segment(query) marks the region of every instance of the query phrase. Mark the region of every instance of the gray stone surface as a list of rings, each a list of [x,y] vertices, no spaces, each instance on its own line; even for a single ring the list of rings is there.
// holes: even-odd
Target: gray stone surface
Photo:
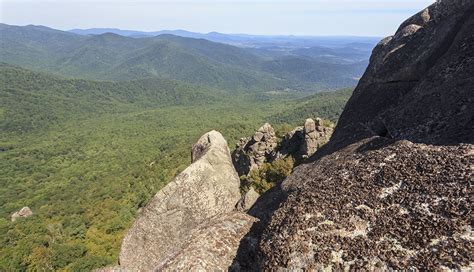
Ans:
[[[236,207],[238,211],[248,211],[255,203],[259,197],[260,195],[255,191],[253,187],[250,187],[250,188],[241,198],[237,204],[237,206]]]
[[[141,212],[123,240],[119,260],[121,269],[137,271],[150,271],[172,254],[180,250],[187,241],[192,230],[216,215],[228,213],[233,210],[240,197],[239,185],[240,181],[232,165],[227,143],[220,133],[212,131],[202,136],[192,149],[194,162],[154,196],[150,202]]]
[[[472,77],[474,69],[474,44],[473,40],[474,30],[474,0],[444,0],[436,3],[405,21],[399,28],[396,34],[381,41],[373,51],[369,66],[343,111],[330,144],[332,151],[362,139],[376,135],[391,138],[401,138],[416,142],[439,144],[474,143],[474,100],[473,96],[474,84]]]
[[[262,236],[259,251],[262,270],[282,269],[314,271],[328,269],[340,271],[347,270],[379,271],[384,270],[406,270],[412,268],[425,269],[431,271],[449,269],[472,271],[474,258],[474,237],[471,224],[472,204],[470,200],[472,176],[472,166],[474,162],[474,145],[446,146],[436,146],[412,143],[408,141],[396,141],[375,137],[351,145],[311,163],[300,166],[282,185],[284,191],[290,194],[273,214]]]
[[[297,157],[305,138],[304,135],[304,127],[296,127],[296,128],[286,134],[285,135],[282,140],[278,148],[276,158],[280,159],[283,158],[287,157],[290,155]]]
[[[233,212],[210,219],[207,223],[203,224],[194,230],[180,250],[165,260],[156,267],[154,271],[227,271],[231,265],[236,255],[241,241],[248,232],[253,224],[258,219],[243,213],[237,212]]]
[[[246,175],[252,170],[257,169],[266,162],[271,160],[275,157],[277,145],[278,144],[273,127],[270,124],[266,123],[257,130],[251,139],[247,138],[242,138],[237,145],[236,148],[232,154],[232,161],[239,175],[239,176]]]
[[[472,189],[474,157],[474,18],[474,1],[460,0],[441,0],[402,23],[395,35],[382,40],[373,51],[369,66],[345,108],[329,143],[316,152],[309,163],[298,166],[280,187],[280,192],[273,190],[277,203],[265,203],[264,207],[277,207],[260,233],[255,261],[259,270],[341,270],[368,271],[417,270],[440,271],[444,270],[469,271],[474,270],[474,236],[472,230]],[[261,201],[270,199],[265,194],[260,197]],[[253,258],[245,254],[241,260]],[[254,207],[261,206],[258,200]]]
[[[301,145],[299,154],[298,154],[300,158],[306,159],[310,157],[322,146],[328,142],[333,132],[333,128],[322,126],[322,121],[320,118],[316,118],[316,121],[310,118],[305,121],[303,132],[304,136],[304,140]]]

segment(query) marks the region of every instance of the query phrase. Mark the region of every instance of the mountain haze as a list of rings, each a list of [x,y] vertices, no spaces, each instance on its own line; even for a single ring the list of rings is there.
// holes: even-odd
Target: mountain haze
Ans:
[[[165,34],[169,34],[177,36],[192,38],[203,39],[220,43],[224,43],[242,47],[255,47],[259,48],[273,45],[291,47],[302,47],[323,46],[327,47],[340,46],[354,42],[372,46],[373,47],[380,39],[380,37],[337,36],[304,36],[282,35],[268,35],[230,34],[226,34],[217,32],[201,33],[192,32],[184,30],[174,30],[148,31],[125,30],[114,28],[92,28],[90,29],[75,29],[69,30],[69,32],[82,35],[98,35],[106,33],[112,33],[124,36],[139,38],[144,37],[156,36]]]

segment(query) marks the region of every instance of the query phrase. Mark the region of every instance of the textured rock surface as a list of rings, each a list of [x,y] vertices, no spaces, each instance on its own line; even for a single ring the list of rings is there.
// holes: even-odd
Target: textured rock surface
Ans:
[[[252,138],[242,138],[237,145],[236,148],[232,154],[232,159],[235,167],[239,175],[240,176],[248,174],[251,170],[259,168],[264,163],[273,159],[276,153],[275,150],[277,146],[277,139],[273,128],[270,124],[266,123],[256,131]]]
[[[237,204],[237,207],[236,207],[238,211],[248,211],[255,203],[259,197],[260,195],[255,191],[253,187],[250,187],[250,188],[241,198]]]
[[[226,271],[231,265],[235,257],[242,238],[247,234],[256,219],[244,213],[234,212],[222,216],[218,216],[212,219],[207,223],[200,226],[194,230],[183,247],[177,253],[165,260],[155,268],[155,271]]]
[[[443,267],[459,269],[470,265],[474,259],[474,237],[471,230],[472,210],[469,195],[473,193],[471,186],[474,149],[472,145],[445,147],[416,144],[406,141],[394,142],[380,137],[351,145],[316,162],[302,166],[283,183],[284,190],[290,193],[283,206],[274,213],[264,233],[260,247],[264,268],[317,269],[326,268],[376,270],[391,268],[400,269],[415,267],[431,270]]]
[[[240,197],[239,185],[240,181],[232,165],[228,146],[221,134],[215,131],[211,131],[201,137],[193,147],[192,157],[194,162],[154,196],[150,203],[143,209],[123,240],[119,260],[122,269],[146,271],[151,270],[172,254],[178,251],[188,240],[190,232],[201,224],[206,222],[209,218],[232,211]]]
[[[269,215],[270,219],[254,237],[260,239],[255,260],[263,269],[289,268],[314,270],[328,268],[342,270],[347,268],[355,270],[414,269],[441,270],[445,269],[474,270],[474,254],[472,226],[472,190],[474,157],[474,75],[474,1],[462,0],[444,0],[436,3],[404,22],[394,36],[384,39],[374,50],[369,66],[344,111],[330,141],[311,158],[312,162],[297,167],[292,175],[282,183],[280,192],[272,192],[277,202],[263,206],[280,207]],[[252,246],[240,248],[243,253]],[[262,201],[269,198],[264,194],[260,197]],[[260,199],[253,207],[260,207]],[[252,258],[245,254],[242,260]]]
[[[473,79],[474,63],[474,2],[470,0],[441,0],[405,21],[394,36],[386,38],[377,45],[372,54],[369,66],[345,108],[340,118],[330,144],[332,151],[362,139],[376,135],[394,138],[403,138],[415,142],[434,144],[455,144],[461,142],[474,143],[474,83]]]
[[[320,147],[328,142],[333,132],[333,129],[328,127],[324,127],[320,118],[316,118],[316,121],[310,118],[305,121],[303,132],[304,134],[304,140],[300,148],[299,156],[303,159],[305,159],[313,155]]]
[[[291,155],[298,161],[304,160],[310,157],[322,146],[328,142],[333,132],[333,127],[323,126],[321,118],[316,118],[316,121],[310,118],[305,120],[305,123],[303,127],[298,127],[286,134],[277,148],[277,153],[276,158],[283,158]]]
[[[16,212],[12,214],[11,219],[12,223],[13,222],[20,218],[26,218],[32,215],[33,215],[33,213],[29,207],[23,207],[23,208]]]
[[[237,143],[236,148],[232,154],[232,159],[239,176],[246,175],[252,170],[260,168],[264,163],[271,162],[276,159],[286,158],[290,155],[299,161],[306,159],[312,155],[323,145],[328,141],[334,130],[330,127],[323,126],[321,118],[316,118],[316,121],[312,119],[306,119],[304,127],[298,127],[286,134],[279,144],[274,130],[270,124],[266,123],[250,138],[243,138]]]

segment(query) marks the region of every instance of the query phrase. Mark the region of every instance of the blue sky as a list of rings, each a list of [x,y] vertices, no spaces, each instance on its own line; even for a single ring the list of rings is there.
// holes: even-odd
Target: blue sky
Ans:
[[[173,1],[149,0],[45,0],[0,0],[0,18],[2,23],[20,25],[37,24],[65,30],[75,28],[112,27],[117,28],[150,31],[168,29],[182,29],[199,32],[211,32],[261,34],[324,35],[386,36],[393,33],[402,21],[436,0],[298,0],[262,0],[258,1],[240,0],[177,0]]]

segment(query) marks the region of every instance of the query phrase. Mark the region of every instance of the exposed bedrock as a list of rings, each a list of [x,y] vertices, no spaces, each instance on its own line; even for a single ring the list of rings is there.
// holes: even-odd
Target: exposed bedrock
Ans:
[[[345,108],[330,141],[311,158],[311,162],[299,166],[281,185],[278,207],[262,230],[256,251],[257,269],[327,269],[398,270],[415,269],[441,270],[450,269],[472,271],[474,267],[472,220],[472,191],[474,152],[474,1],[444,0],[436,3],[404,22],[393,37],[385,38],[375,48],[368,68]]]
[[[147,271],[152,270],[170,256],[179,251],[189,241],[191,232],[202,224],[209,224],[210,218],[231,212],[241,197],[239,189],[240,182],[236,172],[233,167],[227,143],[219,132],[212,131],[202,136],[194,146],[192,155],[193,163],[155,195],[150,202],[141,212],[123,240],[119,259],[121,267],[125,269]]]

